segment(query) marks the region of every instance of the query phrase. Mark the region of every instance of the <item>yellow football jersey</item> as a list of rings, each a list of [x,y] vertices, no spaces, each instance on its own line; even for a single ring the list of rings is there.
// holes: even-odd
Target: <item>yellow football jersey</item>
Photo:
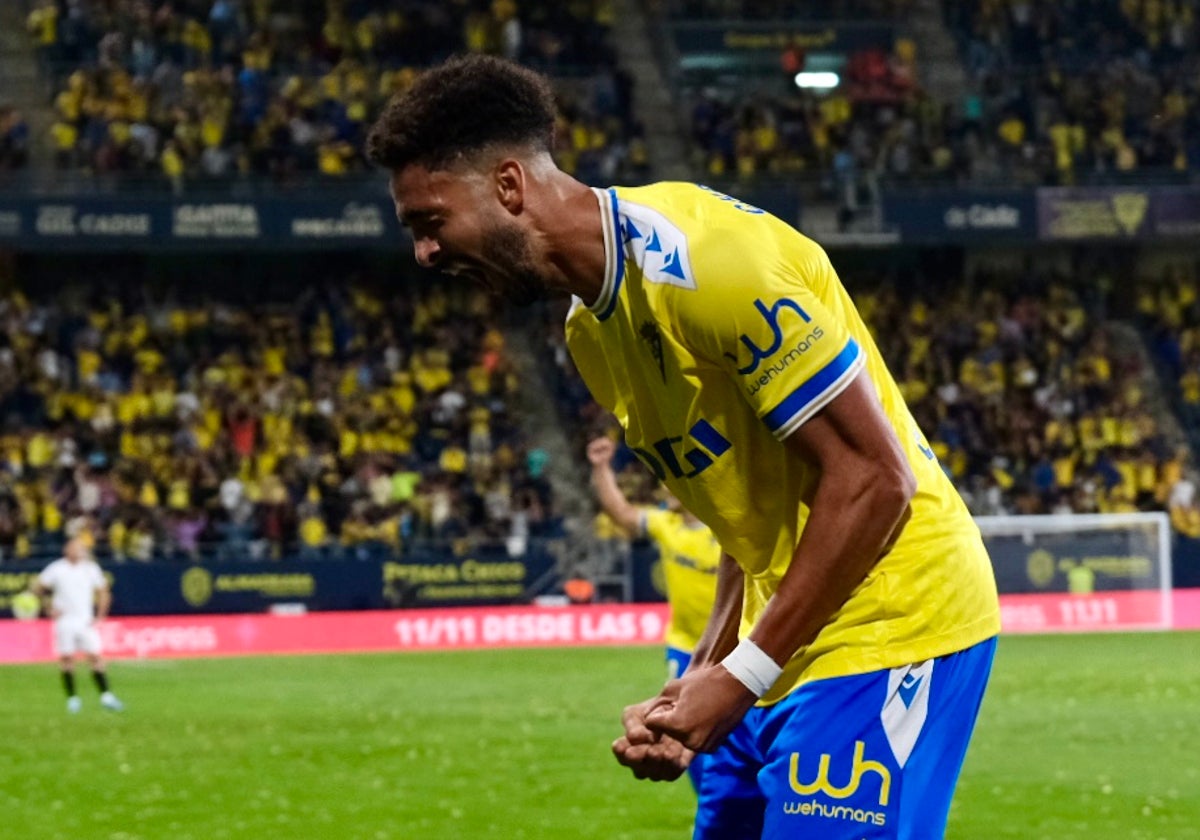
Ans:
[[[701,523],[689,524],[682,515],[668,511],[647,509],[642,512],[643,531],[658,547],[665,591],[670,608],[670,618],[664,641],[669,647],[688,652],[694,651],[712,610],[715,596],[717,573],[721,555],[721,546],[709,528]]]
[[[870,377],[919,482],[910,519],[899,538],[811,643],[797,652],[764,702],[775,702],[804,681],[898,667],[964,649],[999,632],[999,609],[992,568],[975,524],[911,416],[866,327],[821,247],[765,212],[704,187],[685,183],[665,183],[639,188],[598,191],[608,264],[602,291],[590,308],[576,299],[567,318],[567,345],[594,398],[617,416],[635,453],[715,535],[746,573],[741,635],[749,634],[789,565],[809,511],[803,502],[816,479],[814,471],[780,443],[841,392],[860,372]]]

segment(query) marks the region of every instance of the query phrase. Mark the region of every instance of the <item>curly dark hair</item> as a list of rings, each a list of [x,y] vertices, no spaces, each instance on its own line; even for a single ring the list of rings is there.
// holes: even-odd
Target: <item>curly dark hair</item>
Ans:
[[[392,98],[370,131],[366,147],[368,160],[377,165],[395,171],[416,163],[432,170],[444,168],[458,159],[497,145],[529,145],[548,152],[552,150],[556,110],[553,90],[545,77],[514,63],[491,56],[473,55],[456,57],[421,74],[409,91]]]

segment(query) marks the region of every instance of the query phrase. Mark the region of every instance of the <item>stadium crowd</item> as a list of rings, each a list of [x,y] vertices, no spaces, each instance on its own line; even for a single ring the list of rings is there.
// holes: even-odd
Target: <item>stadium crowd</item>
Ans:
[[[543,472],[547,455],[523,441],[512,405],[516,385],[505,344],[485,296],[470,290],[437,286],[418,293],[360,283],[307,288],[294,301],[245,304],[213,297],[154,297],[145,286],[114,293],[96,285],[59,291],[52,302],[9,288],[0,302],[0,559],[40,556],[60,548],[64,538],[84,534],[95,542],[98,556],[122,559],[312,556],[345,557],[404,550],[413,540],[509,540],[510,550],[555,528],[553,504]]]
[[[1125,512],[1165,508],[1173,486],[1183,478],[1188,449],[1173,450],[1147,405],[1142,367],[1136,354],[1121,351],[1118,339],[1102,322],[1104,301],[1098,292],[1086,301],[1064,276],[1033,276],[1018,286],[1010,279],[980,273],[954,292],[926,300],[899,295],[887,286],[859,295],[860,307],[935,453],[975,514]]]
[[[1200,117],[1194,104],[1200,91],[1196,0],[1029,2],[990,1],[981,3],[944,3],[947,24],[959,39],[970,85],[962,102],[935,101],[917,82],[918,46],[905,38],[897,39],[890,53],[877,47],[849,55],[838,86],[829,91],[796,90],[788,80],[806,64],[805,51],[792,44],[782,50],[778,83],[763,86],[761,80],[725,78],[694,95],[690,122],[699,166],[711,177],[755,178],[818,173],[839,191],[851,183],[872,184],[877,179],[1065,185],[1181,177],[1200,159]],[[680,4],[681,15],[711,15],[741,5],[712,1]],[[844,17],[887,19],[894,9],[883,3]],[[781,18],[776,3],[757,4],[764,16]]]
[[[606,181],[645,174],[645,147],[631,113],[632,78],[618,68],[607,38],[613,10],[606,0],[561,3],[545,0],[358,2],[351,0],[196,0],[189,2],[138,0],[104,3],[39,0],[27,22],[47,69],[59,80],[51,138],[58,168],[99,173],[141,173],[165,178],[179,189],[189,180],[221,181],[252,173],[284,180],[307,172],[336,177],[367,169],[362,151],[365,132],[386,100],[411,85],[420,68],[459,51],[486,52],[514,58],[560,78],[559,163],[585,180]]]
[[[708,86],[696,93],[691,110],[691,130],[701,169],[712,178],[733,177],[745,180],[765,175],[773,177],[810,173],[832,174],[843,182],[854,181],[858,172],[879,173],[901,178],[919,174],[951,174],[958,159],[943,109],[916,86],[916,49],[912,41],[900,40],[891,56],[876,48],[857,51],[848,62],[842,84],[827,93],[799,89],[789,80],[803,65],[804,57],[795,58],[783,82],[751,93],[736,87]]]
[[[976,90],[965,106],[972,128],[997,149],[1002,175],[1029,183],[1073,184],[1081,180],[1167,177],[1188,171],[1200,158],[1197,115],[1197,3],[1193,0],[1076,0],[1072,2],[988,1],[983,3],[944,3],[947,21],[963,45],[964,62]]]

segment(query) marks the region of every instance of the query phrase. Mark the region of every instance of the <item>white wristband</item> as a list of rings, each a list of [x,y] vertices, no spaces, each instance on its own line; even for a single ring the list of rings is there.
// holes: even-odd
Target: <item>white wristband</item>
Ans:
[[[748,638],[742,640],[736,648],[719,663],[759,698],[766,694],[778,679],[784,669]]]

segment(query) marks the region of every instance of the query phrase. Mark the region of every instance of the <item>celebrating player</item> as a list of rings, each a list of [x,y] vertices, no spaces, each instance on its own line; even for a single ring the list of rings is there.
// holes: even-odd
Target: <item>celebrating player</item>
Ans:
[[[687,182],[594,191],[558,169],[550,155],[555,116],[553,95],[544,77],[498,59],[473,55],[430,70],[386,108],[367,140],[370,159],[387,170],[398,217],[411,231],[419,264],[474,279],[516,303],[560,293],[575,296],[566,327],[569,350],[596,400],[616,415],[634,452],[713,532],[723,548],[714,612],[686,673],[656,696],[626,709],[614,753],[641,778],[677,779],[695,751],[720,750],[706,764],[695,829],[696,838],[796,837],[940,837],[991,666],[1000,614],[990,563],[975,525],[916,425],[861,318],[822,249],[769,213]]]
[[[56,651],[59,656],[63,683],[67,696],[67,711],[73,714],[81,709],[81,700],[76,691],[74,676],[74,662],[77,652],[82,651],[86,656],[104,708],[114,711],[123,710],[123,704],[110,690],[104,661],[101,655],[101,640],[95,625],[107,616],[111,598],[107,582],[100,568],[89,556],[84,542],[77,538],[68,541],[62,557],[49,564],[35,579],[33,590],[46,604],[46,610],[54,620],[54,635]]]

